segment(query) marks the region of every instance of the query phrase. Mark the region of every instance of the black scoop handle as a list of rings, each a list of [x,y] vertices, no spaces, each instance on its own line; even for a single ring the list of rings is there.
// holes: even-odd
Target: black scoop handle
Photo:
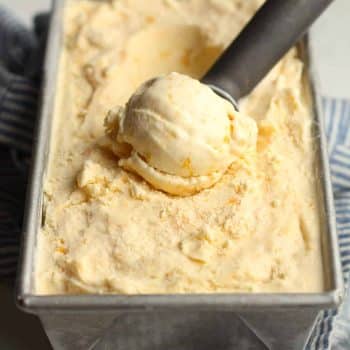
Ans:
[[[292,47],[305,32],[308,28],[333,0],[267,0],[247,25],[209,71],[202,80],[203,82],[211,85],[215,85],[229,93],[237,100],[250,92],[270,70],[287,51]]]

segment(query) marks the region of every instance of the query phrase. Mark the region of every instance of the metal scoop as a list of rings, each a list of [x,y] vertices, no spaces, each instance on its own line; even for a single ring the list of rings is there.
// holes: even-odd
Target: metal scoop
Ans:
[[[333,0],[267,0],[247,25],[204,77],[201,81],[208,85],[218,94],[228,100],[238,109],[237,101],[242,97],[250,92],[270,70],[287,51],[291,48],[332,1]]]

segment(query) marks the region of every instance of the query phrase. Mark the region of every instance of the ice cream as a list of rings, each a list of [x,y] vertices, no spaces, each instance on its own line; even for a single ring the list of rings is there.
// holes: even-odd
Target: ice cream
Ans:
[[[195,81],[184,78],[185,90],[174,84],[173,105],[164,93],[173,85],[168,79],[174,71],[199,80],[263,1],[257,0],[152,0],[68,1],[66,5],[64,39],[60,65],[48,167],[45,175],[42,228],[38,234],[35,270],[35,286],[37,294],[106,293],[137,294],[151,293],[316,292],[324,290],[319,217],[315,155],[312,128],[313,118],[303,63],[296,49],[291,50],[250,95],[240,102],[240,114]],[[211,176],[218,172],[218,181],[203,189],[208,183],[195,183],[199,178]],[[131,97],[140,85],[155,77],[167,77],[154,82]],[[180,112],[175,124],[175,104]],[[164,133],[173,133],[179,137],[173,139]],[[233,121],[226,116],[233,112]],[[145,111],[135,113],[141,106]],[[181,186],[173,186],[180,180]]]
[[[218,181],[234,161],[239,162],[252,156],[256,149],[257,126],[254,120],[237,112],[231,103],[215,94],[209,87],[188,76],[173,72],[166,76],[155,78],[143,84],[131,97],[125,107],[121,107],[110,111],[106,120],[106,125],[112,149],[120,159],[119,165],[138,174],[156,188],[175,195],[189,195],[211,186]]]

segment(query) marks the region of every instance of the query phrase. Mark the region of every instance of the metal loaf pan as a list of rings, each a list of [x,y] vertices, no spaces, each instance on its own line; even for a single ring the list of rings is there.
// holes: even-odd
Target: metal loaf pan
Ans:
[[[109,328],[124,314],[132,311],[144,319],[146,327],[149,323],[147,317],[158,317],[157,335],[162,334],[162,325],[171,324],[172,318],[181,317],[183,324],[196,313],[197,321],[191,323],[197,325],[199,320],[214,327],[219,323],[207,320],[226,319],[225,324],[220,326],[220,338],[232,337],[232,330],[228,325],[237,321],[237,315],[270,349],[301,349],[320,310],[336,306],[341,302],[343,290],[340,258],[338,247],[330,176],[323,121],[314,74],[307,38],[300,45],[300,51],[305,60],[312,92],[315,120],[315,131],[319,160],[319,175],[320,214],[322,221],[322,250],[326,289],[323,293],[257,294],[235,294],[141,295],[61,295],[39,296],[34,293],[34,270],[37,235],[42,219],[43,187],[49,150],[55,91],[62,41],[64,0],[53,1],[52,12],[44,70],[41,106],[35,138],[33,164],[28,193],[17,294],[17,305],[25,311],[38,315],[55,349],[92,349],[104,336]],[[130,349],[164,349],[154,345],[150,347],[126,347]],[[146,333],[150,337],[154,336],[149,326]],[[236,347],[223,347],[223,349],[240,348]],[[213,336],[218,333],[214,329]],[[172,345],[168,337],[168,344]],[[186,349],[182,344],[181,349]]]

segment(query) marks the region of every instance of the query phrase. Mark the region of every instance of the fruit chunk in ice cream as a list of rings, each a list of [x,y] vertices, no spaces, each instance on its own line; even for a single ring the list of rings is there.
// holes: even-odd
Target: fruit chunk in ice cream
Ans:
[[[254,120],[237,112],[229,102],[216,94],[207,86],[188,76],[173,72],[165,76],[152,79],[143,84],[131,97],[125,107],[118,107],[110,111],[105,121],[110,148],[120,158],[119,165],[128,170],[138,174],[157,189],[176,195],[189,195],[211,186],[217,182],[232,163],[251,156],[256,149],[257,127]]]

